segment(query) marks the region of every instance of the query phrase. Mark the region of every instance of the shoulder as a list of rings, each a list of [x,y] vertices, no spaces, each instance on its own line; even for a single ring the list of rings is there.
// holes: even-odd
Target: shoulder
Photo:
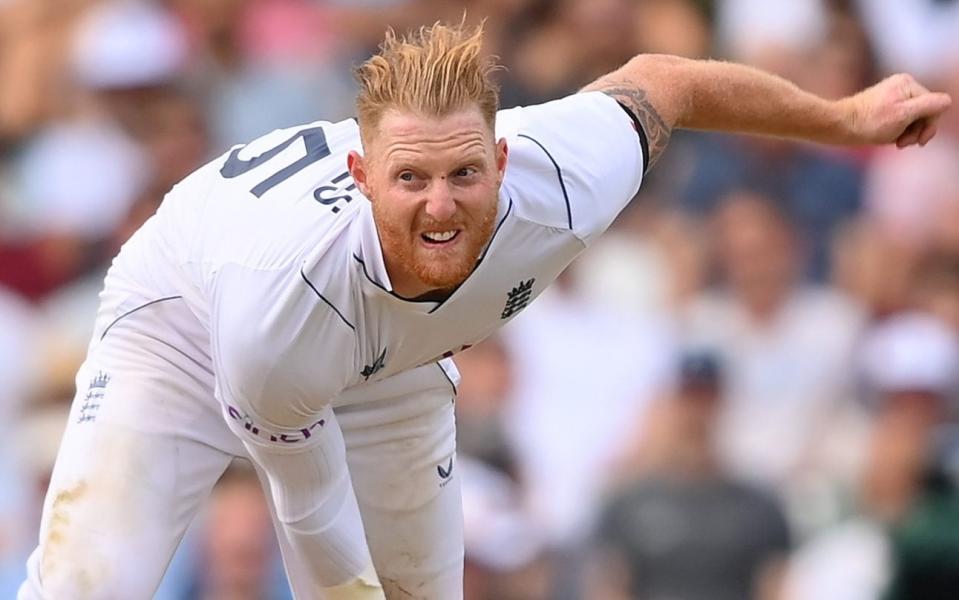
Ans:
[[[598,153],[604,150],[640,150],[641,140],[627,112],[612,98],[601,92],[589,92],[575,94],[541,104],[511,108],[497,113],[496,135],[507,140],[512,154],[531,154],[535,158],[544,159],[555,167],[564,168],[572,172],[596,170],[599,165],[590,165],[591,153]]]
[[[358,129],[352,120],[338,123],[317,122],[272,132],[245,145],[236,146],[200,170],[197,183],[184,188],[174,202],[179,224],[202,242],[188,242],[198,247],[193,258],[213,267],[231,262],[272,270],[326,247],[329,241],[346,229],[358,209],[366,200],[359,192],[346,167],[346,157],[349,151],[359,147]]]
[[[585,92],[573,94],[539,104],[515,107],[501,110],[497,113],[497,134],[501,136],[509,136],[514,134],[523,133],[524,129],[533,128],[543,125],[562,128],[566,125],[573,126],[576,119],[587,119],[599,116],[615,117],[617,124],[630,123],[628,115],[613,98],[603,92]],[[580,134],[588,133],[579,131]]]
[[[497,117],[497,136],[505,139],[509,150],[507,171],[504,186],[517,203],[517,215],[547,226],[571,230],[585,242],[606,228],[637,192],[643,175],[644,156],[640,139],[628,115],[615,100],[599,91],[574,95],[538,105],[502,110]]]

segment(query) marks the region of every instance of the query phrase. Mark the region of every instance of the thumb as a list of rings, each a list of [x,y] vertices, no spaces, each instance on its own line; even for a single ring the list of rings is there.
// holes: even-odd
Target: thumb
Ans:
[[[918,119],[938,116],[951,106],[952,100],[948,94],[935,92],[929,92],[904,101],[903,105],[912,122]]]

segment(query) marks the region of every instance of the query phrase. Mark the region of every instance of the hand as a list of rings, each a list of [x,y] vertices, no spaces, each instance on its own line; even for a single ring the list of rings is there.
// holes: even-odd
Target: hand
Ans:
[[[916,144],[923,146],[936,135],[938,118],[951,104],[951,98],[948,94],[929,91],[908,74],[898,74],[889,77],[880,82],[845,100],[851,113],[852,143],[883,144],[895,142],[898,148],[903,148]]]

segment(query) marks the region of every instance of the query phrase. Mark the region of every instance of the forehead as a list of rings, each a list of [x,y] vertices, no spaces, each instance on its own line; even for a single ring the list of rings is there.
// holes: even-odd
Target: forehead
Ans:
[[[492,143],[493,135],[478,107],[470,107],[442,116],[426,116],[415,112],[390,109],[382,115],[376,129],[370,137],[368,150],[385,159],[447,153],[484,152]]]

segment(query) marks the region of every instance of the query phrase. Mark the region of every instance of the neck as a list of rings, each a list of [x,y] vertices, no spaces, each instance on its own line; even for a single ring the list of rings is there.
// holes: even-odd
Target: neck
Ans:
[[[384,262],[393,293],[401,298],[412,301],[425,301],[442,302],[455,292],[459,285],[442,288],[433,287],[423,282],[414,274],[392,263],[388,258],[384,257]]]
[[[443,302],[454,293],[458,286],[457,287],[442,289],[435,289],[413,296],[396,293],[412,301],[423,302]]]
[[[415,275],[401,268],[392,261],[388,257],[384,256],[384,262],[393,293],[401,297],[411,299],[419,299],[423,296],[431,294],[438,290],[432,289],[419,280]]]

